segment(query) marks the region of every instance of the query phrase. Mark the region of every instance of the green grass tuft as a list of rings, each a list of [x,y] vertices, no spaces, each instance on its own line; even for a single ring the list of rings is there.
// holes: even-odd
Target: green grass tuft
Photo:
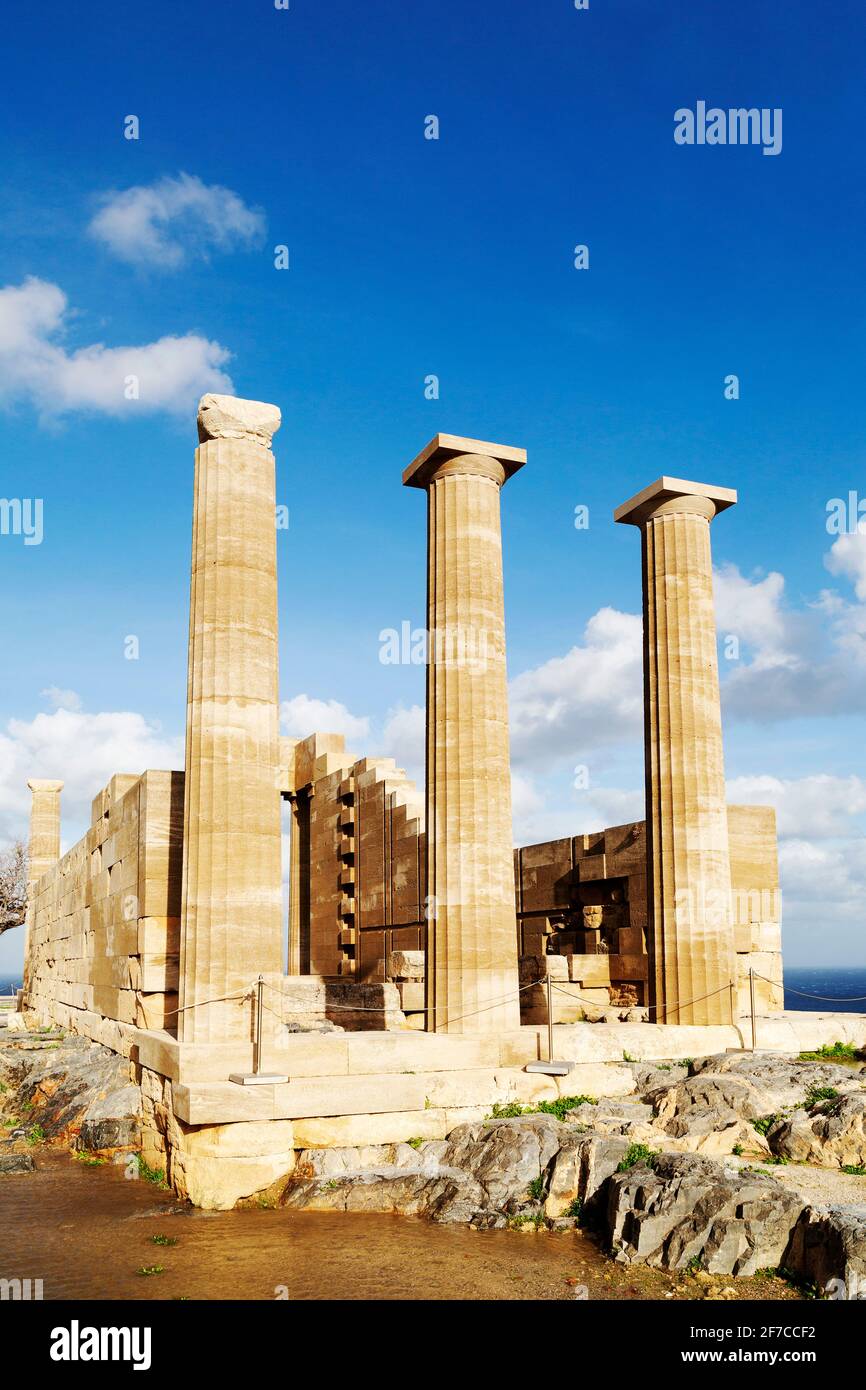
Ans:
[[[642,1143],[632,1143],[617,1168],[616,1172],[626,1172],[640,1163],[646,1163],[648,1167],[654,1168],[659,1154]]]

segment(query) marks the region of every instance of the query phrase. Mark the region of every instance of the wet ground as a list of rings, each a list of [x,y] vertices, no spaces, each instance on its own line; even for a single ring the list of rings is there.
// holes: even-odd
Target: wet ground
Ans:
[[[519,1231],[478,1231],[405,1217],[266,1209],[208,1213],[178,1207],[171,1194],[143,1180],[126,1178],[123,1166],[87,1166],[65,1151],[35,1148],[36,1172],[0,1178],[0,1278],[42,1279],[44,1299],[134,1299],[447,1300],[702,1299],[709,1296],[753,1300],[793,1298],[799,1296],[779,1278],[696,1277],[615,1265],[584,1232],[530,1234]]]

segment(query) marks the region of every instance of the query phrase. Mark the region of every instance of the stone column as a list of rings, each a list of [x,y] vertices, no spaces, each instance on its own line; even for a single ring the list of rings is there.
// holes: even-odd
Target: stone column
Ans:
[[[526,461],[526,451],[459,437],[438,434],[403,474],[403,484],[425,489],[428,497],[427,807],[428,933],[426,1000],[428,1029],[467,1034],[497,1032],[520,1027],[518,979],[499,488]]]
[[[191,1042],[227,1042],[251,1039],[253,1014],[250,1002],[211,1002],[246,990],[260,973],[281,972],[281,842],[275,503],[275,466],[270,444],[281,418],[275,405],[207,394],[199,405],[194,498],[186,734],[183,877],[178,1037]]]
[[[717,513],[737,502],[736,491],[664,476],[615,511],[615,521],[639,526],[642,534],[648,905],[654,1021],[704,1025],[732,1023],[735,951],[710,537],[710,523]]]
[[[40,879],[60,859],[60,796],[64,783],[58,780],[31,779],[26,783],[32,794],[29,836],[27,880],[27,906],[24,938],[24,986],[26,991],[28,982],[30,938],[31,926],[35,909],[35,889]]]

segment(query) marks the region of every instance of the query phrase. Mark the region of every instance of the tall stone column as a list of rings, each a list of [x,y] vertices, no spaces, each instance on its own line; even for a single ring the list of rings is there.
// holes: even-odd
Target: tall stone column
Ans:
[[[29,779],[27,785],[32,794],[29,835],[27,879],[27,907],[25,920],[24,959],[24,984],[26,992],[28,983],[30,939],[31,925],[35,908],[35,889],[40,879],[60,859],[60,796],[64,783],[58,780]]]
[[[737,502],[736,491],[663,476],[615,511],[615,521],[638,526],[642,533],[646,803],[649,933],[656,1022],[708,1025],[732,1023],[735,953],[716,634],[713,600],[710,524],[717,513]]]
[[[252,1013],[250,1003],[216,1002],[245,990],[261,972],[281,972],[281,841],[275,502],[275,466],[270,442],[281,421],[275,405],[207,394],[200,403],[195,471],[186,735],[183,879],[178,1037],[191,1042],[225,1042],[251,1039]]]
[[[496,1032],[520,1027],[511,809],[510,769],[500,514],[500,486],[526,462],[526,451],[459,437],[438,434],[402,475],[405,485],[426,489],[428,499],[427,806],[428,928],[426,999],[428,1029],[467,1034]]]

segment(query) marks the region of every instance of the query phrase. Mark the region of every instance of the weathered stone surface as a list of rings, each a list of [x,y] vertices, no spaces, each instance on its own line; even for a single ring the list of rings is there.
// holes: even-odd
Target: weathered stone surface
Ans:
[[[79,1149],[100,1150],[124,1147],[137,1147],[140,1139],[141,1093],[138,1086],[130,1084],[99,1096],[89,1105],[82,1120],[78,1141]]]
[[[598,1199],[603,1185],[614,1173],[627,1152],[630,1141],[619,1137],[599,1137],[587,1136],[573,1131],[566,1134],[551,1169],[544,1211],[547,1218],[554,1219],[573,1212],[575,1203],[579,1201],[581,1218],[591,1220],[598,1207]]]
[[[790,1248],[786,1256],[786,1264],[812,1283],[829,1298],[866,1299],[866,1205],[807,1207],[795,1228]]]
[[[751,1123],[765,1112],[760,1092],[747,1078],[703,1073],[680,1082],[645,1093],[645,1098],[653,1105],[655,1126],[672,1139],[684,1150],[714,1154],[731,1153],[736,1144],[754,1152],[769,1152],[767,1142]]]
[[[794,1228],[805,1206],[803,1199],[766,1176],[726,1168],[705,1157],[689,1154],[662,1154],[655,1159],[653,1169],[642,1163],[610,1179],[607,1191],[607,1231],[618,1261],[680,1270],[697,1258],[710,1273],[753,1274],[757,1269],[781,1266]]]
[[[849,1067],[836,1064],[807,1062],[773,1053],[723,1054],[698,1059],[692,1065],[692,1073],[697,1076],[708,1073],[741,1077],[749,1082],[760,1095],[760,1114],[767,1115],[803,1105],[808,1092],[815,1087],[831,1086],[841,1092],[866,1092],[866,1075]]]
[[[395,979],[415,981],[423,981],[425,969],[425,955],[423,951],[417,950],[395,950],[388,955],[388,974],[390,978]]]
[[[22,1035],[13,1034],[0,1046],[0,1078],[8,1086],[16,1115],[26,1114],[28,1124],[39,1125],[46,1139],[76,1139],[83,1126],[85,1117],[92,1113],[95,1134],[100,1123],[110,1121],[111,1097],[120,1097],[117,1118],[122,1121],[129,1117],[129,1110],[138,1094],[138,1087],[129,1087],[129,1063],[114,1053],[81,1037],[72,1035],[60,1042],[40,1042],[28,1036],[23,1043],[16,1040]]]
[[[217,394],[206,394],[200,400],[198,410],[198,426],[200,442],[221,438],[252,438],[268,447],[274,434],[280,428],[281,416],[279,408],[272,404]]]
[[[20,1153],[0,1154],[0,1175],[14,1175],[32,1172],[36,1166],[31,1155]]]
[[[564,1127],[553,1117],[543,1115],[457,1126],[446,1140],[427,1142],[417,1146],[402,1144],[340,1150],[312,1151],[301,1154],[283,1200],[287,1206],[319,1209],[397,1211],[407,1214],[425,1214],[440,1222],[459,1222],[493,1226],[505,1225],[509,1214],[528,1204],[530,1184],[544,1175],[561,1142]]]
[[[768,1132],[767,1137],[771,1151],[790,1160],[828,1167],[866,1166],[866,1093],[823,1102],[809,1111],[798,1110],[789,1118],[779,1120]]]

